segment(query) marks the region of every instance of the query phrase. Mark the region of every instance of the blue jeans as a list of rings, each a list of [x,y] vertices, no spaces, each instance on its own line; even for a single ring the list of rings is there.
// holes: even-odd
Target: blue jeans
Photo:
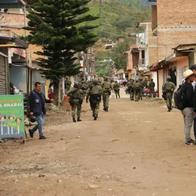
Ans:
[[[44,116],[45,115],[41,114],[37,116],[36,115],[36,120],[37,124],[32,130],[33,134],[38,128],[39,134],[40,137],[43,136],[43,127],[45,119],[44,121]]]

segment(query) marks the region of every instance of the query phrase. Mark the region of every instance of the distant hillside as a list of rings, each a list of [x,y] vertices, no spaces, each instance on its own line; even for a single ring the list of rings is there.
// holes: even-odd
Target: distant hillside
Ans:
[[[146,0],[101,0],[103,1],[97,0],[93,0],[90,4],[91,8],[91,12],[95,15],[100,17],[100,19],[95,24],[100,25],[98,29],[97,30],[98,33],[100,38],[104,38],[113,39],[120,36],[125,36],[125,37],[130,33],[136,32],[140,29],[138,29],[138,25],[140,22],[147,21],[150,19],[150,10],[146,3],[145,4]]]

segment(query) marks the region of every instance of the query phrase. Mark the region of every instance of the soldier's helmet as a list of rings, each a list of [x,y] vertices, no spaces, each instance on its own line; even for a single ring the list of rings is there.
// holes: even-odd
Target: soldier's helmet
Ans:
[[[108,81],[108,78],[106,77],[104,77],[104,81]]]
[[[79,84],[75,82],[73,87],[75,88],[79,88]]]
[[[99,81],[95,79],[93,81],[94,86],[95,85],[99,84]]]

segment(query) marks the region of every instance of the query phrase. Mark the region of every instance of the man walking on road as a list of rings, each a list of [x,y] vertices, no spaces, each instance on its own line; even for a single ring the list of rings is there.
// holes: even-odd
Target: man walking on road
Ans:
[[[120,86],[118,82],[116,80],[113,86],[113,89],[115,93],[116,99],[119,98],[120,98]]]
[[[30,110],[30,115],[35,117],[37,124],[33,129],[29,129],[29,133],[31,138],[33,138],[34,133],[38,128],[39,134],[39,139],[46,139],[46,138],[43,133],[44,117],[45,113],[46,115],[45,101],[45,97],[43,93],[41,91],[41,84],[40,82],[36,82],[34,88],[34,89],[30,94],[29,98]]]
[[[167,78],[167,82],[163,85],[162,89],[163,93],[163,98],[165,99],[168,110],[169,113],[172,109],[172,99],[175,88],[175,84],[171,81],[171,77],[169,75]]]
[[[90,101],[90,105],[94,119],[95,120],[97,120],[98,117],[99,107],[101,101],[102,91],[102,87],[100,86],[98,81],[96,80],[94,80],[87,93],[86,101],[88,104],[88,100]]]
[[[192,84],[193,81],[195,76],[194,75],[193,71],[189,70],[188,70],[183,73],[185,80],[185,82],[182,87],[183,97],[183,105],[184,109],[182,111],[183,116],[184,120],[184,128],[185,140],[185,144],[189,145],[191,144],[195,144],[195,142],[192,138],[191,140],[191,129],[193,124],[194,116],[194,107],[195,103],[194,96],[194,90]]]
[[[194,112],[196,112],[196,64],[195,64],[191,66],[190,65],[190,70],[192,70],[194,74],[194,80],[192,84],[194,91],[194,102],[195,100],[194,105]],[[196,115],[194,115],[194,135],[196,141]]]
[[[134,80],[132,79],[130,79],[127,84],[127,88],[130,95],[130,100],[133,101],[134,99],[134,90],[133,86],[134,84]]]
[[[81,121],[81,114],[82,104],[84,96],[84,93],[80,87],[79,84],[75,83],[73,87],[70,91],[69,90],[67,94],[70,98],[69,100],[72,110],[72,116],[73,122],[76,122],[76,118],[78,122]],[[77,115],[77,119],[76,117]]]
[[[104,111],[108,112],[109,108],[109,98],[111,94],[112,86],[110,82],[109,82],[107,78],[105,78],[102,86],[103,90],[103,107]]]
[[[140,99],[140,97],[141,85],[139,81],[140,80],[135,80],[134,85],[133,83],[134,95],[135,100],[137,103]]]

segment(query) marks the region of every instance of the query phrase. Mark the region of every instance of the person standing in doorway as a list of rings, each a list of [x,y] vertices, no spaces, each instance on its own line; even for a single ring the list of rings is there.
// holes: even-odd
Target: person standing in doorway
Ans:
[[[29,97],[30,115],[35,117],[35,119],[37,123],[34,128],[30,129],[29,130],[30,137],[33,138],[35,131],[38,130],[39,132],[39,139],[46,139],[43,132],[44,121],[44,117],[46,113],[45,102],[46,104],[45,100],[46,100],[44,95],[41,90],[42,88],[41,84],[40,82],[36,82],[34,86],[34,90],[31,92]]]
[[[155,97],[155,84],[152,78],[150,82],[149,81],[149,85],[150,93],[151,97]]]

